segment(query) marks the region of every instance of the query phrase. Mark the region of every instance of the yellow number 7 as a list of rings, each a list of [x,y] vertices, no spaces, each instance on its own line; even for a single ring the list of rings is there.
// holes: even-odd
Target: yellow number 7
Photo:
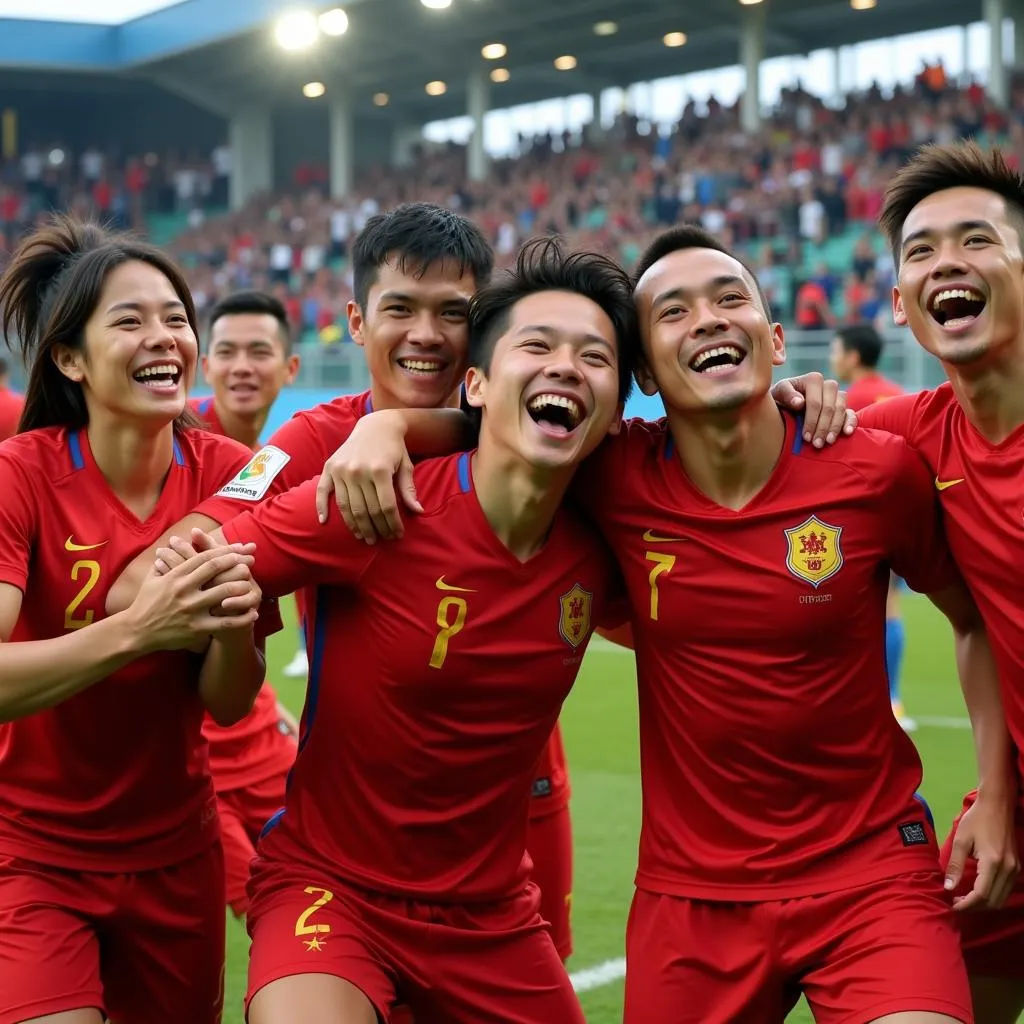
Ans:
[[[436,636],[429,664],[431,668],[440,669],[444,664],[447,654],[449,640],[464,629],[467,612],[467,603],[462,597],[446,596],[440,601],[437,609],[436,622],[439,630]],[[452,622],[448,622],[449,610],[455,608],[455,615]]]
[[[676,561],[676,556],[653,552],[646,552],[645,558],[654,563],[649,575],[649,581],[651,590],[650,599],[650,617],[653,621],[657,621],[659,616],[659,606],[658,577],[663,574],[670,572]]]
[[[95,587],[100,579],[101,569],[99,563],[93,560],[79,560],[74,563],[71,570],[71,580],[77,583],[82,573],[86,573],[87,577],[78,592],[68,605],[65,614],[64,629],[69,630],[80,629],[92,623],[94,619],[94,610],[88,610],[80,617],[76,618],[75,614],[79,608]]]

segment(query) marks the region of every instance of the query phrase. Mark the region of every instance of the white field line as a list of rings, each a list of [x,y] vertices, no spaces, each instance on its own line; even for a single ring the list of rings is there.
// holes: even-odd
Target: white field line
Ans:
[[[625,977],[626,963],[625,958],[617,958],[608,960],[595,966],[574,972],[569,976],[576,993],[583,993],[609,985]]]

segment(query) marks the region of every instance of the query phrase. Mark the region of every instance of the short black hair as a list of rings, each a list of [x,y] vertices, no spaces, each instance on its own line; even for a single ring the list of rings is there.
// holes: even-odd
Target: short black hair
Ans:
[[[835,336],[839,341],[843,349],[848,352],[857,352],[860,363],[865,369],[875,369],[880,361],[884,343],[882,338],[874,326],[869,323],[858,323],[840,327],[835,332]]]
[[[407,203],[389,212],[371,217],[352,244],[353,290],[356,303],[365,309],[369,290],[376,281],[379,268],[391,260],[403,274],[424,275],[430,267],[442,262],[449,262],[458,268],[459,274],[470,273],[477,288],[487,284],[493,271],[494,253],[480,229],[468,219],[437,205],[425,203]]]
[[[586,251],[566,252],[557,238],[543,237],[527,241],[519,251],[514,267],[475,294],[470,303],[468,315],[469,345],[469,364],[489,373],[496,342],[508,327],[512,308],[521,300],[533,294],[552,291],[569,292],[590,299],[606,313],[613,325],[617,344],[619,389],[619,398],[623,402],[629,395],[639,350],[639,333],[630,277],[618,264],[602,254]]]
[[[290,354],[292,339],[291,327],[286,310],[282,302],[271,294],[253,289],[236,291],[219,300],[213,307],[209,315],[208,327],[211,333],[216,322],[224,316],[252,314],[272,316],[278,323],[279,333],[286,355]]]
[[[668,230],[658,235],[641,256],[634,273],[634,287],[639,284],[641,279],[653,265],[674,252],[692,249],[710,249],[724,254],[736,260],[741,266],[753,285],[767,320],[773,320],[770,305],[756,276],[747,263],[733,252],[713,234],[698,224],[684,224]]]
[[[1024,244],[1024,177],[1009,165],[1003,153],[998,148],[987,151],[973,141],[962,141],[957,143],[925,145],[895,174],[887,188],[879,222],[890,246],[896,267],[900,265],[902,233],[906,219],[918,204],[936,193],[958,187],[976,188],[992,192],[1002,197]]]

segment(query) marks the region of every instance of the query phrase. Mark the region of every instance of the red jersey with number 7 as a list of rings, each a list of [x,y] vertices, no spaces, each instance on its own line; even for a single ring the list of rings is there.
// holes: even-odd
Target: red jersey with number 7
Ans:
[[[801,443],[802,422],[785,415],[786,440],[773,473],[760,492],[738,512],[715,504],[688,480],[666,424],[631,421],[587,462],[576,481],[619,562],[630,598],[638,676],[643,813],[637,885],[645,890],[697,899],[756,901],[792,898],[834,891],[937,866],[937,851],[915,794],[923,773],[915,748],[891,714],[885,665],[885,606],[890,568],[918,591],[935,592],[960,581],[941,531],[929,474],[918,456],[900,439],[864,429],[823,452]]]
[[[204,710],[197,687],[202,658],[185,652],[158,652],[128,664],[55,707],[0,726],[0,854],[82,871],[141,872],[187,860],[219,839],[219,829],[201,726]],[[172,462],[156,508],[142,522],[117,499],[92,457],[87,432],[45,427],[17,435],[0,445],[0,581],[23,591],[23,604],[10,641],[31,641],[57,637],[103,618],[107,591],[126,566],[247,462],[249,451],[234,441],[192,429],[175,435]]]
[[[426,512],[409,519],[402,540],[370,546],[354,539],[336,512],[320,525],[315,508],[315,479],[224,524],[229,542],[256,542],[255,577],[266,594],[282,594],[302,584],[310,585],[310,677],[298,754],[282,815],[260,840],[259,855],[324,872],[372,890],[434,900],[486,900],[504,898],[523,885],[532,866],[525,851],[532,787],[537,767],[596,624],[621,625],[614,566],[601,540],[566,508],[559,511],[543,550],[521,564],[494,535],[473,490],[470,453],[422,463],[415,469],[416,488]]]

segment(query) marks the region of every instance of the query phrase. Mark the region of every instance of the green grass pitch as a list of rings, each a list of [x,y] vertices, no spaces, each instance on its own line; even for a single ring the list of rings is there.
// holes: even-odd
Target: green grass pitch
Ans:
[[[573,789],[572,811],[575,833],[574,955],[568,967],[573,972],[622,956],[624,927],[632,891],[640,816],[634,664],[631,655],[602,647],[589,652],[581,675],[562,716]],[[950,631],[926,600],[910,595],[903,600],[908,635],[903,688],[908,713],[927,721],[913,735],[925,765],[923,792],[931,805],[941,837],[957,811],[963,793],[973,785],[976,773],[965,712],[956,679]],[[248,942],[244,929],[232,919],[228,923],[227,978],[225,1024],[241,1024]],[[282,699],[298,714],[302,706],[304,681],[298,684],[284,678],[281,669],[293,655],[296,636],[291,603],[283,610],[287,628],[269,642],[269,675]],[[621,1023],[622,981],[587,991],[581,998],[589,1024]],[[802,1003],[788,1019],[795,1024],[807,1024],[812,1018]]]

